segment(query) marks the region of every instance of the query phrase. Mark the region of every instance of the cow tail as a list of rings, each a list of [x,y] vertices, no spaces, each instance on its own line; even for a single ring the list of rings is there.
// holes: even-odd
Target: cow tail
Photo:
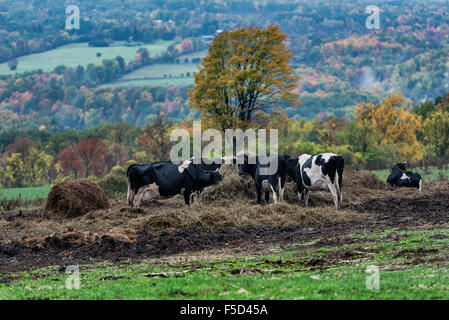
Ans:
[[[129,166],[127,170],[127,200],[128,204],[130,202],[131,194],[131,184],[130,179],[131,169],[136,166],[137,166],[137,164],[133,164]]]

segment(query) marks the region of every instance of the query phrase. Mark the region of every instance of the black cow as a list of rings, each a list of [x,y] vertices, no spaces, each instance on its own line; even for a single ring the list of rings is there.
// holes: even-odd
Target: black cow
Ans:
[[[298,197],[301,202],[303,193],[304,195],[305,205],[308,206],[308,200],[311,191],[326,190],[330,191],[334,200],[335,207],[338,209],[342,203],[342,180],[344,165],[344,160],[342,157],[332,153],[325,153],[321,154],[315,155],[304,154],[297,158],[287,160],[287,168],[288,174],[296,184],[298,193]]]
[[[260,162],[258,157],[253,156],[249,157],[245,154],[243,164],[238,164],[239,171],[239,175],[248,174],[254,179],[257,195],[257,203],[261,205],[262,192],[265,192],[265,202],[269,203],[269,192],[273,192],[273,198],[275,204],[278,200],[282,202],[287,173],[287,165],[285,156],[279,155],[276,157],[269,157],[269,162]],[[271,166],[274,166],[275,172],[271,174],[264,174],[263,169],[266,169]]]
[[[153,199],[157,197],[168,197],[183,193],[185,202],[188,206],[190,203],[192,193],[222,180],[221,175],[217,172],[204,172],[196,166],[192,164],[190,160],[186,160],[181,165],[176,165],[169,161],[157,162],[149,164],[134,164],[130,166],[127,171],[128,183],[128,201],[130,205],[140,206],[141,202],[145,200]]]
[[[406,161],[401,163],[395,163],[391,170],[392,171],[388,177],[387,182],[393,187],[412,187],[417,188],[420,192],[422,189],[422,177],[418,174],[410,171],[406,171]]]
[[[224,162],[223,158],[219,159],[215,159],[197,158],[193,157],[191,158],[190,159],[191,163],[196,167],[205,172],[217,172],[220,168],[223,162]],[[198,201],[200,200],[200,196],[202,192],[203,192],[205,187],[210,186],[208,185],[204,187],[201,187],[197,186],[197,187],[193,192],[191,196],[191,202],[193,202],[195,194],[196,196]]]

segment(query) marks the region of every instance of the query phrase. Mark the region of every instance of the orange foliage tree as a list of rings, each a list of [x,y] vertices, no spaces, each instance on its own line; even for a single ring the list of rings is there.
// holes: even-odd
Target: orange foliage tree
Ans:
[[[286,35],[280,30],[279,26],[271,25],[265,29],[254,27],[242,28],[231,31],[225,31],[215,36],[213,43],[209,46],[209,54],[202,60],[199,72],[195,73],[195,87],[189,91],[189,103],[194,109],[198,110],[210,126],[223,130],[229,128],[248,127],[256,116],[270,113],[279,108],[279,103],[296,105],[300,104],[299,97],[293,90],[296,86],[297,78],[289,64],[289,59],[293,56],[285,46]]]
[[[417,138],[416,133],[421,127],[421,116],[411,113],[409,104],[405,102],[404,98],[400,93],[395,93],[385,99],[383,103],[376,105],[371,103],[359,104],[355,111],[355,118],[359,126],[371,126],[377,133],[377,145],[392,144],[397,145],[403,158],[413,160],[411,161],[421,160],[423,156],[422,151],[422,145]]]

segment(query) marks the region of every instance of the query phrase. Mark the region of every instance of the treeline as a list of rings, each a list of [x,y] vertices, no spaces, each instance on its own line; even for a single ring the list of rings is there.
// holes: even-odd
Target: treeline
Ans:
[[[334,117],[323,119],[316,118],[311,121],[304,118],[299,120],[277,115],[267,122],[263,127],[279,129],[279,152],[294,156],[304,153],[313,154],[332,151],[345,157],[345,165],[358,169],[381,169],[390,168],[394,162],[405,161],[414,165],[440,165],[447,164],[449,157],[449,93],[444,96],[412,106],[399,94],[394,94],[378,104],[361,104],[357,107],[354,120]],[[88,177],[108,186],[108,190],[114,190],[114,185],[123,187],[125,170],[128,163],[167,160],[172,145],[169,139],[170,132],[177,128],[192,129],[192,119],[179,122],[170,122],[166,116],[158,114],[153,121],[144,126],[137,126],[125,123],[105,123],[89,129],[59,133],[51,133],[46,130],[8,131],[0,132],[0,187],[22,187],[44,185],[68,179]]]

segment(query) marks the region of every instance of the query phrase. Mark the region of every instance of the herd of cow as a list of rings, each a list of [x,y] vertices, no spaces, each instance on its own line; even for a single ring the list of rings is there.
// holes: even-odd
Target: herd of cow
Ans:
[[[295,158],[285,155],[271,156],[261,162],[258,157],[245,155],[238,162],[238,175],[249,174],[255,182],[258,204],[261,204],[263,194],[267,204],[269,200],[271,192],[274,203],[282,200],[287,179],[296,184],[299,201],[304,198],[306,207],[308,204],[310,191],[327,190],[331,192],[336,209],[342,205],[342,181],[344,165],[344,158],[330,152],[316,155],[303,154]],[[223,158],[214,161],[192,158],[176,165],[170,161],[163,161],[146,164],[134,164],[129,166],[127,170],[128,186],[128,194],[127,199],[130,205],[139,206],[144,202],[161,197],[169,197],[179,194],[183,194],[185,202],[188,206],[193,201],[195,194],[199,198],[202,191],[207,187],[220,182],[223,178],[218,171],[222,163],[227,161]],[[406,170],[406,162],[394,164],[387,181],[392,187],[415,187],[421,191],[422,179],[420,175]],[[267,173],[269,167],[276,168],[273,172]],[[238,158],[234,157],[230,162],[235,164]]]

